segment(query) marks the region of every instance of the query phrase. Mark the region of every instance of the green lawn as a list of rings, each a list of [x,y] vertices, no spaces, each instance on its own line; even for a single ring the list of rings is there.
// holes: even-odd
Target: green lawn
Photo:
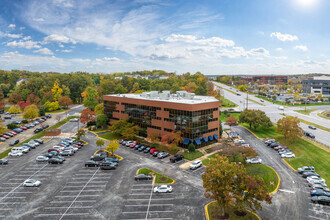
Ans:
[[[139,168],[138,174],[145,173],[143,174],[147,174],[152,173],[155,177],[155,182],[156,184],[167,183],[173,183],[174,181],[173,179],[163,175],[150,169],[146,168],[141,168],[140,170]]]
[[[244,216],[238,216],[234,213],[234,209],[235,208],[231,207],[226,210],[226,213],[230,214],[228,220],[236,220],[240,219],[249,220],[258,220],[258,217],[254,214],[250,212],[246,212],[248,213]],[[207,210],[209,215],[209,219],[212,220],[219,220],[223,218],[220,218],[220,208],[216,202],[214,201],[207,206]]]
[[[186,150],[183,154],[184,158],[189,160],[193,160],[198,158],[204,155],[202,154],[204,153],[199,152],[201,151],[196,151],[192,153],[190,153],[187,151]]]
[[[209,155],[206,159],[202,160],[202,164],[205,166],[207,166],[209,163],[210,159],[215,157],[216,154],[211,154],[213,155]]]
[[[99,137],[109,140],[109,141],[116,140],[120,139],[121,138],[116,136],[111,132],[109,133],[98,135]]]
[[[246,164],[245,166],[247,170],[248,171],[249,171],[252,176],[256,175],[260,177],[264,180],[268,187],[269,192],[271,192],[275,190],[277,186],[278,182],[278,178],[274,170],[267,166],[263,164]],[[273,184],[270,183],[273,182]]]
[[[320,174],[322,178],[324,178],[329,184],[330,180],[330,152],[318,147],[315,145],[301,138],[299,138],[292,143],[287,143],[288,148],[295,154],[296,158],[289,158],[285,159],[292,167],[296,169],[303,166],[315,166],[316,172]],[[277,132],[275,126],[264,130],[260,128],[257,130],[250,130],[260,138],[265,138],[269,137],[275,139],[284,145],[285,143],[283,135]],[[242,125],[247,126],[246,123]]]
[[[223,112],[222,112],[220,116],[221,123],[222,122],[228,121],[227,120],[227,118]],[[229,116],[233,116],[239,120],[239,117],[240,113],[236,112],[238,113],[234,112],[236,113],[229,113]]]
[[[239,106],[237,105],[231,101],[227,99],[222,96],[221,97],[221,102],[222,100],[221,108],[233,108]]]
[[[318,110],[316,109],[306,109],[306,111],[304,110],[293,110],[296,112],[303,114],[308,115],[312,112]]]
[[[50,114],[61,113],[68,111],[70,109],[59,109],[54,111],[48,112],[46,112],[46,114]]]
[[[330,118],[330,111],[325,111],[321,113],[317,113],[319,114],[317,115],[321,117],[329,120]]]

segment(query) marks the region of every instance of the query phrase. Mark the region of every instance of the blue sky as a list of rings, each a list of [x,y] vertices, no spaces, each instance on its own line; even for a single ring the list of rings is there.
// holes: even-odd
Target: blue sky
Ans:
[[[107,73],[128,71],[162,69],[166,71],[181,73],[200,71],[205,74],[291,74],[316,72],[329,73],[330,67],[330,14],[329,16],[330,4],[327,0],[209,0],[202,1],[190,0],[163,1],[159,0],[121,0],[117,1],[105,0],[0,0],[0,69],[15,69],[37,71],[52,71],[61,72],[82,71]]]

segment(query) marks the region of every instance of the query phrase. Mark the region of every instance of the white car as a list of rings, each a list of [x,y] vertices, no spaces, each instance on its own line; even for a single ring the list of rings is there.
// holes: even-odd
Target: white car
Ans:
[[[280,110],[284,110],[284,107],[283,106],[279,106],[278,109]]]
[[[261,164],[262,162],[263,161],[259,158],[250,158],[249,160],[249,157],[246,161],[246,163],[253,164]]]
[[[39,143],[32,140],[27,143],[36,147],[40,145]]]
[[[23,186],[28,187],[37,187],[41,185],[41,182],[38,180],[32,179],[28,179],[24,181]]]
[[[294,154],[291,152],[287,153],[281,154],[281,157],[284,158],[295,158],[295,154]]]
[[[79,121],[78,118],[74,118],[70,119],[70,122],[78,122]]]
[[[54,147],[53,145],[53,148],[59,150],[59,151],[63,151],[65,148],[64,147],[55,145]]]
[[[190,165],[190,169],[196,169],[202,166],[202,161],[200,160],[198,160],[194,162]]]
[[[16,151],[14,152],[10,152],[9,151],[8,156],[23,156],[23,153],[20,151]]]
[[[244,143],[246,142],[242,139],[236,139],[235,138],[234,143]]]
[[[325,187],[327,187],[327,185],[324,180],[312,180],[308,181],[309,186],[316,185],[314,184],[319,184]]]
[[[20,146],[16,148],[20,149],[18,150],[24,153],[28,153],[30,151],[26,148],[22,148],[24,147]]]
[[[162,185],[154,187],[154,193],[168,193],[172,192],[172,186],[168,185]]]
[[[49,158],[45,156],[39,156],[37,157],[36,158],[37,163],[38,162],[42,162],[50,160],[49,159]]]
[[[312,180],[319,180],[326,181],[324,179],[317,176],[311,176],[306,178],[307,182],[308,182]]]

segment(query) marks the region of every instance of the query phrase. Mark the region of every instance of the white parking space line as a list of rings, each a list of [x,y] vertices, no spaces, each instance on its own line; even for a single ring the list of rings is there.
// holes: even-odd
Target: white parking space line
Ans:
[[[321,218],[309,215],[308,217],[316,219],[324,220],[324,218]]]
[[[95,203],[97,200],[76,200],[75,203],[82,202],[82,203],[87,202],[85,203],[91,202]],[[70,203],[73,201],[52,201],[49,203]]]
[[[98,168],[90,179],[86,184],[81,190],[78,194],[74,199],[70,205],[63,214],[60,218],[59,220],[61,220],[65,215],[77,199],[77,198],[82,195],[80,195],[81,193],[85,188],[88,184],[93,178],[99,170],[101,168]]]
[[[94,189],[96,190],[84,190],[84,192],[100,192],[104,190]],[[78,192],[81,190],[63,190],[59,191],[64,193],[65,192]]]
[[[172,206],[175,204],[149,204],[151,205],[147,204],[139,204],[137,205],[126,205],[124,206],[132,207],[147,206],[149,205],[150,207],[153,206]]]
[[[308,209],[311,211],[316,213],[317,214],[322,213],[323,214],[330,215],[330,213],[329,212],[325,212],[322,210],[316,210]]]
[[[12,210],[14,208],[0,208],[0,211],[5,211]]]
[[[1,202],[4,198],[5,198],[12,192],[13,192],[23,184],[23,182],[21,182],[18,186],[11,190],[10,192],[0,199]],[[40,171],[45,167],[49,164],[47,164],[43,166],[28,178],[29,179],[34,176],[34,175]]]
[[[12,194],[16,193],[14,194],[24,193],[22,194],[26,193],[27,194],[32,193],[36,193],[34,192],[11,192]],[[1,193],[11,193],[9,192],[0,192]]]
[[[147,189],[143,188],[139,189],[138,188],[136,189],[130,189],[136,191],[141,191],[139,190],[144,191],[149,191],[151,189]]]
[[[150,195],[150,193],[131,193],[133,194],[128,194],[131,195]],[[149,189],[149,191],[150,191],[150,190]]]
[[[60,213],[45,213],[41,214],[37,214],[36,216],[38,217],[51,216],[58,216],[63,214]],[[66,216],[83,216],[88,215],[91,213],[66,213]]]
[[[26,197],[12,196],[13,197],[8,196],[3,199],[26,199]]]
[[[147,211],[149,212],[145,211],[133,211],[129,212],[131,211],[127,212],[122,212],[123,214],[132,213],[140,214],[143,213],[147,213],[148,216],[148,213],[164,213],[175,212],[171,210],[168,211]],[[146,217],[145,219],[150,219]]]
[[[82,206],[78,207],[71,207],[72,210],[73,208],[76,209],[83,209],[81,208],[85,209],[89,208],[93,208],[93,206]],[[66,209],[69,207],[46,207],[43,209]]]
[[[153,198],[150,200],[154,201],[158,201],[169,200],[173,200],[173,198],[168,198],[154,199]],[[127,199],[127,201],[144,201],[142,200],[146,201],[149,201],[149,199]]]
[[[65,196],[54,196],[60,198],[66,198],[75,197],[78,195],[67,195]],[[79,197],[97,197],[102,195],[80,195],[79,193]]]
[[[28,202],[24,202],[20,201],[21,202],[1,202],[0,205],[10,205],[21,204],[26,203]]]

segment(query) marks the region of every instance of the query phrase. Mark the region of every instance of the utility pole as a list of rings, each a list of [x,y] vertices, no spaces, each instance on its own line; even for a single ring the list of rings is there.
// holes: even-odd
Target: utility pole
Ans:
[[[248,92],[247,90],[247,94],[246,105],[246,109],[248,109]]]

